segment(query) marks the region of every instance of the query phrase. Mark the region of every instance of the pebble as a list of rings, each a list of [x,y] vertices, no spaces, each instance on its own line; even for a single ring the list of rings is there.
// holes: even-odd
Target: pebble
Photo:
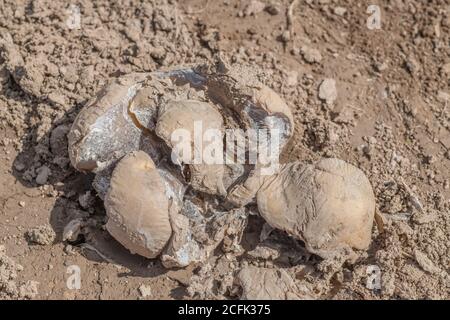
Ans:
[[[286,82],[287,86],[288,86],[292,87],[297,85],[298,83],[298,72],[293,70],[294,71],[288,71],[286,74]]]
[[[278,15],[280,13],[280,9],[275,5],[273,4],[269,4],[265,9],[269,14],[275,16],[273,15]]]
[[[93,205],[95,200],[96,199],[92,196],[90,191],[87,191],[87,192],[79,196],[78,200],[80,205],[83,209],[87,209]]]
[[[244,15],[247,16],[255,15],[261,12],[265,9],[266,5],[262,2],[257,0],[252,0],[246,7],[244,10]]]
[[[25,165],[23,163],[19,162],[15,162],[14,164],[14,168],[18,171],[19,171],[19,172],[24,170],[25,169]]]
[[[316,49],[306,46],[302,46],[300,49],[300,51],[302,55],[306,62],[311,63],[317,63],[321,61],[322,59],[322,57],[320,51]]]
[[[319,90],[319,98],[322,100],[326,101],[327,104],[333,104],[337,97],[336,81],[335,80],[330,78],[325,78],[320,85]]]
[[[343,16],[346,12],[347,11],[346,8],[342,7],[335,7],[334,10],[334,14],[339,16]]]
[[[437,96],[438,100],[443,101],[441,102],[446,102],[450,101],[450,94],[446,92],[442,91],[439,91]]]

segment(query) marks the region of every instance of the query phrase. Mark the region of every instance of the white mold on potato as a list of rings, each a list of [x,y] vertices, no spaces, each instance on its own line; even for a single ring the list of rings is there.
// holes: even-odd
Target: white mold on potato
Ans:
[[[256,204],[260,215],[271,226],[284,231],[291,236],[304,242],[307,250],[324,258],[331,258],[350,248],[366,249],[370,243],[375,204],[372,188],[365,175],[352,165],[337,159],[324,159],[312,165],[297,162],[281,165],[273,175],[261,175],[262,165],[258,163],[250,165],[232,164],[185,163],[180,156],[171,162],[176,144],[172,140],[175,130],[184,129],[193,136],[195,122],[201,122],[203,131],[214,128],[226,144],[226,129],[277,129],[280,135],[279,151],[285,146],[294,131],[294,121],[290,109],[280,96],[259,81],[250,70],[218,63],[214,66],[201,66],[125,76],[113,81],[85,106],[76,119],[69,133],[69,154],[72,165],[81,172],[95,172],[94,186],[105,205],[108,217],[106,228],[113,237],[132,252],[148,258],[159,257],[166,267],[181,267],[205,261],[220,243],[223,250],[239,250],[239,244],[248,216],[246,205],[252,202]],[[192,155],[197,151],[193,144]]]

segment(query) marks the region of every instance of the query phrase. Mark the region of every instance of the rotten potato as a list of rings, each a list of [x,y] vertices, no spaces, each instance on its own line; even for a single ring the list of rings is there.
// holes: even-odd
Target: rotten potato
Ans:
[[[223,119],[219,111],[211,105],[204,102],[192,100],[186,100],[176,101],[172,100],[160,108],[159,114],[155,131],[157,135],[167,143],[172,149],[176,146],[172,138],[179,131],[177,138],[182,139],[188,138],[193,140],[195,133],[195,125],[200,126],[202,131],[209,130],[214,133],[221,143],[224,129],[223,124]],[[214,194],[226,195],[226,191],[223,182],[224,166],[221,164],[208,164],[201,160],[200,163],[190,164],[190,183],[194,189],[204,192]],[[202,149],[208,148],[208,143],[188,143],[192,145],[192,149],[184,151],[189,153],[188,161],[198,154],[202,156]],[[184,155],[182,155],[174,161],[182,164]],[[178,153],[175,150],[174,156]]]
[[[303,241],[307,250],[324,258],[331,258],[353,249],[366,249],[370,243],[375,204],[372,188],[365,175],[352,165],[337,159],[324,159],[312,165],[297,162],[280,165],[270,174],[264,173],[267,163],[260,162],[260,155],[270,146],[281,152],[294,131],[294,120],[289,107],[278,94],[260,82],[251,69],[232,67],[219,61],[216,65],[176,69],[143,74],[133,74],[115,80],[86,105],[76,119],[69,134],[69,151],[71,163],[79,171],[95,173],[94,187],[104,202],[108,218],[106,229],[115,239],[132,252],[148,258],[159,257],[166,268],[181,267],[204,262],[219,245],[224,252],[241,252],[240,242],[251,210],[248,204],[255,203],[259,214],[270,226],[284,231],[292,237]],[[270,144],[252,145],[252,133],[262,131],[277,136]],[[243,148],[246,161],[253,152],[256,156],[256,162],[235,162]],[[205,161],[205,151],[212,151],[220,162]],[[189,137],[187,148],[180,148],[179,141]],[[229,145],[238,146],[240,142],[229,137],[242,139],[244,146],[228,149]],[[238,132],[234,137],[229,131]]]
[[[245,205],[255,197],[259,212],[269,225],[282,230],[303,241],[308,250],[324,258],[331,258],[345,252],[350,248],[359,249],[367,249],[370,243],[375,209],[374,195],[369,181],[362,171],[350,164],[338,159],[324,159],[312,165],[296,162],[282,165],[278,173],[270,176],[265,176],[255,173],[243,184],[236,187],[229,195],[229,200],[233,203],[239,205]]]
[[[158,256],[169,240],[172,234],[172,230],[169,218],[170,205],[165,183],[152,160],[146,153],[139,151],[125,156],[117,165],[113,173],[110,187],[105,199],[105,206],[108,218],[106,228],[113,237],[132,252],[148,258],[154,258]]]

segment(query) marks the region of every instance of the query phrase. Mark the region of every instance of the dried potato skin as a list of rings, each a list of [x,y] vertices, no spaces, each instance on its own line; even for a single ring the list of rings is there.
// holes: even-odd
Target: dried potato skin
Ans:
[[[169,218],[169,202],[166,192],[164,182],[150,157],[144,151],[138,151],[125,156],[117,165],[112,176],[110,188],[105,199],[105,208],[109,219],[106,225],[108,232],[125,247],[132,252],[148,258],[154,258],[160,254],[171,236],[172,230]]]
[[[184,129],[189,133],[193,143],[194,139],[194,123],[197,121],[201,122],[202,128],[202,137],[205,130],[215,129],[223,135],[223,118],[219,111],[211,105],[205,102],[190,100],[182,100],[178,101],[172,100],[160,108],[158,119],[155,132],[162,139],[173,149],[175,146],[171,138],[176,129]],[[223,195],[227,193],[223,182],[224,168],[223,164],[207,164],[201,159],[202,163],[189,165],[191,174],[190,181],[193,188],[199,191],[211,194],[218,194]],[[191,156],[194,158],[195,146],[192,147]],[[202,143],[203,148],[207,147],[209,143]]]
[[[238,114],[240,121],[245,129],[276,128],[283,132],[283,145],[290,139],[294,131],[294,122],[292,113],[290,109],[277,93],[270,88],[260,82],[254,70],[247,67],[226,65],[222,61],[214,66],[200,66],[194,70],[206,79],[204,86],[208,96],[212,101],[217,103],[227,109],[232,110]]]
[[[127,115],[129,103],[136,93],[140,86],[140,82],[144,81],[147,75],[143,73],[134,73],[114,80],[102,89],[97,96],[88,102],[78,115],[75,120],[68,135],[69,155],[71,163],[77,170],[84,171],[95,171],[100,170],[107,166],[114,159],[118,159],[128,153],[138,149],[140,141],[141,132],[133,123]]]
[[[285,231],[289,234],[304,241],[308,250],[324,258],[330,258],[348,248],[367,249],[371,240],[371,233],[375,208],[375,202],[372,188],[367,178],[361,170],[339,159],[324,159],[313,165],[307,165],[297,162],[284,165],[277,175],[267,177],[257,193],[257,204],[261,215],[271,226]]]

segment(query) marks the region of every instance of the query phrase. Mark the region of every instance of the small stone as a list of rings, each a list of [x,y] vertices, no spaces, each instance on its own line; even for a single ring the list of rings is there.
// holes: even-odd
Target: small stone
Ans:
[[[413,75],[416,75],[420,70],[420,66],[419,62],[413,57],[411,56],[407,59],[406,63],[406,67],[409,72]]]
[[[262,2],[257,0],[253,0],[245,7],[244,11],[244,15],[247,16],[255,15],[261,12],[265,9],[266,5]]]
[[[311,63],[317,63],[321,61],[322,59],[322,57],[320,51],[316,49],[308,47],[309,46],[302,46],[300,49],[300,51],[302,55],[306,62]]]
[[[288,86],[292,87],[297,85],[298,83],[298,72],[293,70],[294,71],[288,71],[286,74],[286,82],[287,86]]]
[[[443,101],[441,102],[446,102],[450,101],[450,94],[446,92],[442,91],[439,91],[437,95],[438,100]]]
[[[269,13],[271,15],[277,15],[281,12],[280,11],[279,7],[273,4],[270,4],[266,6],[265,11]]]
[[[53,129],[50,136],[50,145],[52,153],[57,156],[63,156],[67,154],[67,150],[68,146],[67,141],[67,135],[70,129],[70,126],[66,125],[60,125]]]
[[[336,81],[334,79],[328,78],[323,80],[319,88],[319,98],[322,100],[326,101],[327,104],[333,104],[337,97]]]
[[[52,102],[56,104],[61,106],[65,106],[67,102],[65,96],[58,92],[53,92],[48,95],[48,99]]]
[[[281,41],[284,43],[286,43],[290,41],[291,37],[290,32],[287,30],[285,30],[281,35]]]
[[[69,244],[64,247],[64,252],[69,255],[71,255],[75,253],[72,245]]]
[[[377,72],[381,72],[387,69],[388,67],[388,65],[384,62],[377,62],[376,64],[375,62],[373,66],[374,68]]]
[[[346,12],[346,8],[342,7],[335,7],[334,10],[334,14],[339,16],[343,16]]]
[[[23,208],[23,206],[24,208],[26,204],[25,201],[19,201],[19,206]]]
[[[443,74],[450,75],[450,62],[445,64],[441,67],[441,71]]]
[[[77,240],[83,226],[83,220],[79,218],[71,220],[64,228],[63,235],[63,241],[72,241],[72,242]]]
[[[78,200],[80,205],[83,209],[87,209],[91,207],[94,204],[95,198],[92,196],[90,191],[87,191],[87,192],[81,195],[80,195]]]
[[[14,168],[18,171],[23,171],[25,169],[25,165],[23,163],[19,162],[15,162],[14,164]]]

